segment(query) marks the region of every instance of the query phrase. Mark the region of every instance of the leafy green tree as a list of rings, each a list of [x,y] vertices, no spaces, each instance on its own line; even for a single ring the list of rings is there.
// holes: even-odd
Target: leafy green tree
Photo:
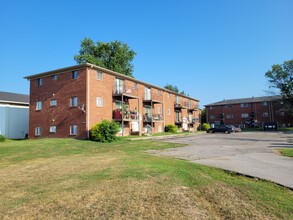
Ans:
[[[179,93],[179,90],[177,86],[171,84],[167,84],[163,87],[166,89],[173,91],[177,93]]]
[[[206,110],[204,107],[201,111],[201,123],[206,123],[207,122],[206,119]]]
[[[119,41],[110,42],[106,43],[98,41],[96,44],[89,38],[84,38],[81,43],[79,54],[74,56],[74,60],[79,64],[86,63],[91,63],[98,66],[103,67],[108,69],[128,76],[133,77],[133,66],[131,62],[136,54],[135,52],[128,47],[128,45]]]
[[[278,64],[273,65],[271,70],[267,71],[265,75],[268,79],[268,80],[272,87],[277,89],[279,93],[282,97],[285,102],[292,108],[293,104],[293,60],[289,60],[280,65]]]
[[[167,84],[163,87],[166,89],[173,91],[182,95],[188,96],[190,95],[188,95],[183,91],[180,92],[177,86],[171,84]]]

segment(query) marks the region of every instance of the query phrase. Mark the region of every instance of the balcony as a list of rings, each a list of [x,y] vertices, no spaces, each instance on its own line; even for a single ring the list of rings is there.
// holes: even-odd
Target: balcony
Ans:
[[[122,121],[123,118],[123,121],[135,121],[139,120],[139,116],[137,115],[139,115],[137,111],[129,111],[131,110],[122,111],[122,109],[117,109],[113,111],[115,112],[114,113],[113,116],[114,120],[118,121]]]
[[[113,96],[122,96],[122,95],[126,97],[133,98],[138,98],[138,90],[133,88],[134,87],[128,87],[124,85],[119,86],[115,85],[113,88]]]
[[[146,93],[145,92],[143,101],[146,102],[161,103],[163,102],[163,96],[156,93]]]
[[[143,121],[146,122],[150,122],[163,121],[164,119],[162,114],[147,114],[147,112],[144,116]]]

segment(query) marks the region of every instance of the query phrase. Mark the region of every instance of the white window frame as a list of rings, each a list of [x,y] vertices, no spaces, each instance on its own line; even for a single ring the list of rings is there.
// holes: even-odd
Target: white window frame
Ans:
[[[42,131],[41,127],[36,127],[35,130],[35,136],[41,136],[41,129]]]
[[[215,115],[211,114],[213,115],[210,115],[210,119],[215,119]]]
[[[78,126],[76,125],[71,125],[70,128],[70,135],[72,136],[76,136],[78,132]]]
[[[171,113],[171,111],[169,107],[167,111],[168,115],[172,114]]]
[[[249,118],[249,114],[247,113],[243,113],[242,115],[241,113],[241,118]]]
[[[57,126],[50,126],[50,130],[49,128],[50,133],[56,133],[57,129]]]
[[[233,114],[227,114],[226,117],[228,119],[233,119],[234,118]]]
[[[138,83],[134,82],[133,88],[136,90],[138,90]]]
[[[37,80],[37,84],[39,87],[42,86],[43,82],[43,79],[42,78],[38,78]]]
[[[224,107],[228,108],[232,108],[232,105],[230,104],[228,104]]]
[[[96,106],[99,107],[103,107],[104,106],[104,102],[102,97],[96,97]]]
[[[168,91],[167,96],[168,100],[170,97],[170,93]]]
[[[157,109],[157,113],[160,114],[161,114],[161,107],[158,107]]]
[[[42,108],[42,101],[37,101],[36,104],[36,111],[40,111]]]
[[[262,116],[266,118],[269,117],[269,113],[267,112],[263,112]]]
[[[76,96],[72,97],[70,99],[70,107],[77,107],[78,105],[78,97]]]
[[[55,107],[57,106],[57,99],[51,99],[50,104],[50,106]]]
[[[57,80],[58,78],[58,76],[56,75],[52,75],[51,78],[51,80]]]
[[[103,80],[103,72],[101,71],[97,71],[97,80]]]
[[[73,71],[72,70],[71,79],[78,79],[79,71],[77,70]]]
[[[158,89],[158,96],[161,96],[162,95],[162,91]]]
[[[240,106],[241,108],[245,108],[249,106],[248,103],[241,103]]]
[[[263,101],[262,104],[262,106],[268,106],[268,102],[267,101]]]

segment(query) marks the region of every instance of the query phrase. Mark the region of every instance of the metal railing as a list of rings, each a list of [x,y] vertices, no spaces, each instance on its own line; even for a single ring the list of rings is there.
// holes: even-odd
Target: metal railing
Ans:
[[[116,95],[127,95],[138,96],[138,89],[133,88],[133,87],[122,85],[119,86],[115,85],[113,87],[113,94]]]

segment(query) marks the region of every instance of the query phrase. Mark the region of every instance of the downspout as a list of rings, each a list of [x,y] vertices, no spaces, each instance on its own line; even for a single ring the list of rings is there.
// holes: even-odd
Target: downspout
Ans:
[[[91,138],[90,137],[90,128],[89,130],[90,122],[90,99],[89,101],[90,97],[90,72],[88,68],[87,69],[87,92],[86,90],[87,94],[86,100],[87,104],[86,109],[87,110],[86,117],[87,122],[86,125],[87,135],[87,139]],[[93,68],[93,66],[89,67],[92,68]]]

